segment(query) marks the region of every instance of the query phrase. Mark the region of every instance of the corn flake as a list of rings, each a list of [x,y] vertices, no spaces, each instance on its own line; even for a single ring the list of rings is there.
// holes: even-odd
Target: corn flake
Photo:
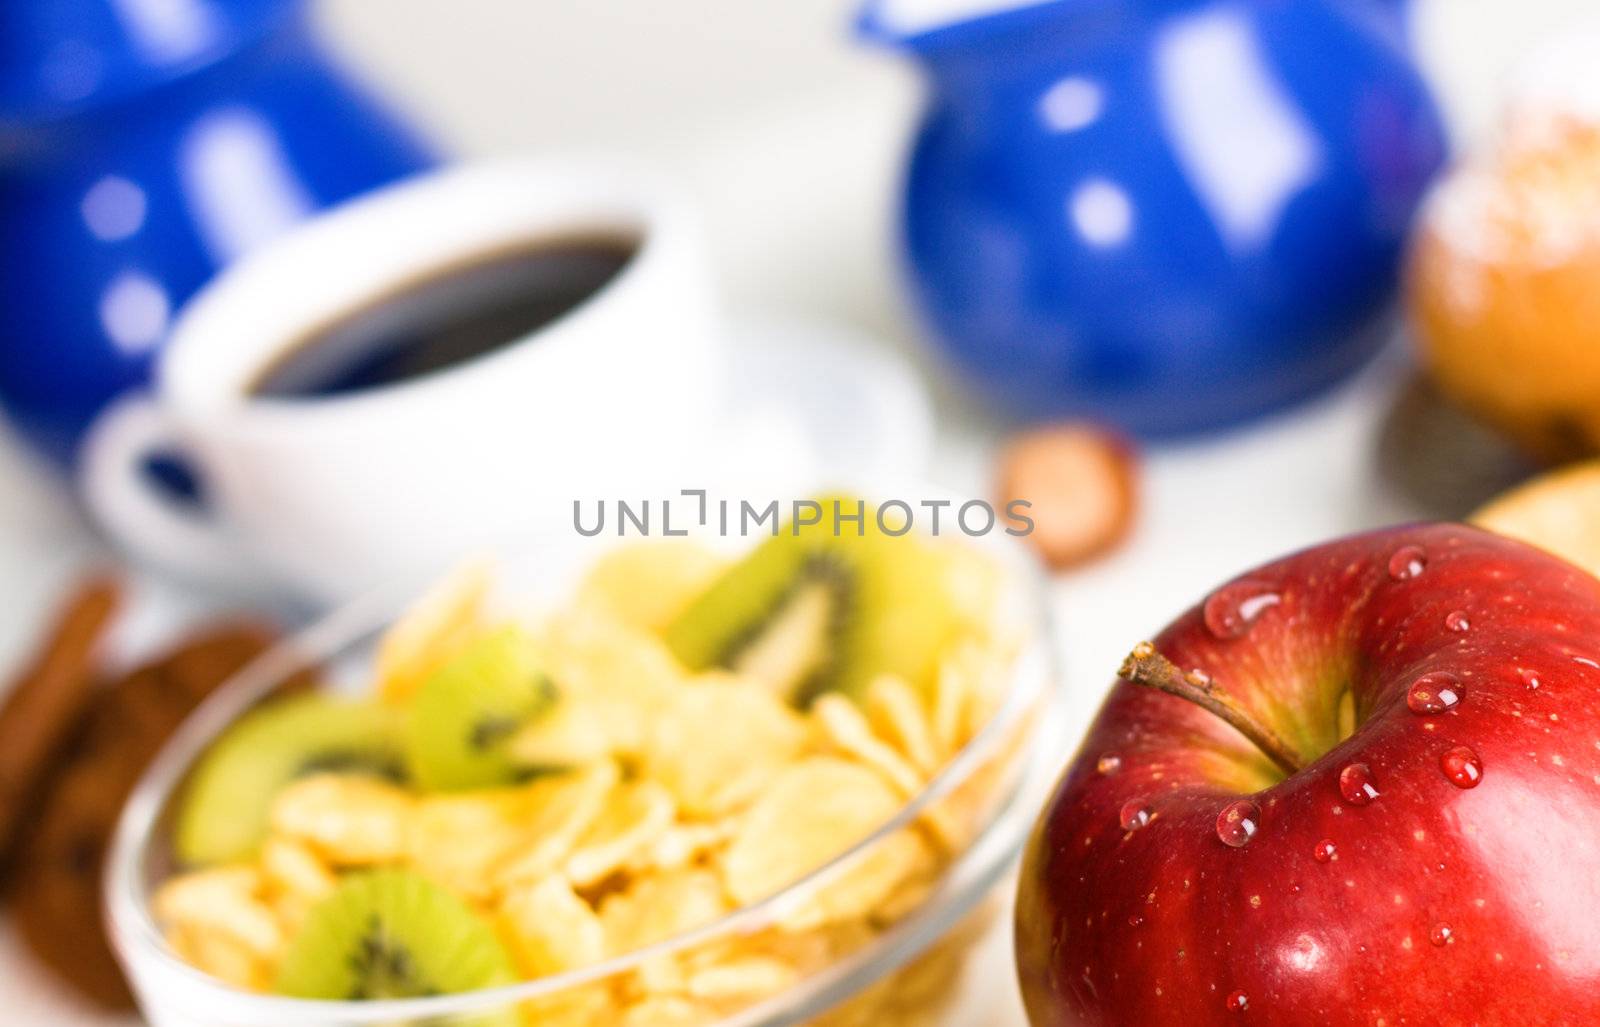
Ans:
[[[929,712],[931,731],[943,757],[947,759],[954,755],[964,743],[963,733],[970,699],[968,691],[970,680],[967,669],[960,660],[947,657],[939,663],[934,680]]]
[[[270,838],[263,844],[260,856],[261,868],[266,886],[273,891],[292,895],[311,902],[319,900],[335,889],[338,879],[307,845],[287,838]]]
[[[801,751],[806,742],[806,729],[800,716],[766,690],[726,674],[707,674],[681,684],[651,728],[643,759],[643,772],[665,785],[675,796],[680,807],[691,817],[719,816],[748,802]]]
[[[832,757],[821,756],[805,758],[785,768],[743,816],[739,831],[720,861],[725,887],[737,903],[748,904],[769,896],[847,850],[891,817],[901,805],[900,798],[877,773],[856,763]]]
[[[302,925],[313,907],[330,893],[337,886],[337,877],[305,843],[273,836],[264,842],[260,854],[260,863],[266,900],[287,932],[292,933]]]
[[[785,912],[780,922],[790,930],[807,930],[826,924],[866,916],[892,899],[896,890],[936,863],[933,851],[916,829],[902,829],[878,842],[862,854],[842,872],[819,887],[800,904]]]
[[[703,1006],[683,997],[669,996],[646,997],[624,1009],[618,1021],[619,1027],[695,1027],[710,1023],[715,1019],[715,1015]]]
[[[551,873],[571,852],[578,840],[603,813],[610,795],[620,779],[620,773],[615,763],[608,760],[593,764],[582,770],[541,779],[529,786],[527,814],[522,822],[522,840],[493,875],[498,885],[504,886],[535,881]]]
[[[258,957],[227,934],[204,925],[176,923],[168,927],[169,943],[180,958],[211,976],[242,989],[260,991],[268,989],[272,980],[268,962]]]
[[[616,1022],[616,1001],[609,984],[601,981],[562,990],[554,994],[522,1003],[519,1009],[523,1023],[531,1027],[612,1027]],[[466,1022],[471,1023],[473,1018],[468,1017]]]
[[[529,886],[509,889],[501,904],[501,924],[521,969],[531,977],[558,973],[600,961],[606,954],[605,930],[600,919],[586,901],[576,894],[569,883],[558,875]]]
[[[704,857],[713,850],[731,839],[736,827],[730,818],[711,822],[680,822],[672,824],[629,860],[626,869],[629,873],[642,874],[658,871],[680,869]]]
[[[280,954],[287,942],[273,910],[259,898],[265,881],[254,867],[232,866],[198,872],[175,879],[162,887],[154,898],[154,910],[163,920],[183,925],[191,931],[213,936],[220,935],[252,958],[269,959]]]
[[[620,546],[601,557],[588,573],[578,591],[578,603],[595,605],[628,626],[655,632],[661,631],[725,570],[726,561],[714,551],[697,544],[656,541]]]
[[[692,869],[640,878],[621,891],[607,895],[600,906],[600,916],[605,926],[609,952],[614,955],[629,952],[711,923],[727,913],[730,908],[717,875],[702,869]]]
[[[380,641],[375,659],[378,694],[386,700],[400,703],[414,695],[423,682],[461,650],[483,627],[492,576],[485,563],[477,562],[459,568],[420,599],[395,622]]]
[[[538,721],[514,741],[511,751],[532,755],[540,764],[559,760],[567,747],[572,755],[592,759],[602,755],[633,756],[642,748],[649,726],[680,686],[682,670],[661,639],[581,607],[551,618],[538,634],[550,675],[560,688],[565,715]],[[593,752],[599,732],[605,752]]]
[[[621,868],[624,864],[657,840],[673,823],[676,810],[672,795],[663,786],[647,780],[621,785],[612,795],[597,819],[587,830],[565,862],[565,875],[581,888],[597,884]]]
[[[325,773],[308,776],[286,786],[272,801],[269,820],[272,832],[303,842],[328,861],[343,867],[381,863],[399,859],[405,854],[409,822],[416,802],[409,792],[384,780],[366,775]]]
[[[690,974],[685,979],[685,990],[692,997],[716,1004],[733,1001],[742,1003],[780,992],[793,985],[801,976],[793,966],[773,957],[754,955],[713,964]]]
[[[812,707],[813,720],[824,746],[864,764],[880,774],[899,794],[903,801],[920,792],[923,782],[917,771],[906,759],[876,736],[861,709],[852,701],[836,694],[820,696]]]
[[[551,798],[552,787],[528,787],[425,796],[418,803],[409,824],[407,851],[411,864],[439,884],[471,900],[485,900],[493,895],[498,885],[493,870],[522,850],[529,837],[529,823],[560,798]]]
[[[932,775],[939,766],[940,760],[937,742],[920,696],[902,677],[885,674],[874,679],[868,687],[865,699],[865,711],[873,731],[891,744],[924,775]]]

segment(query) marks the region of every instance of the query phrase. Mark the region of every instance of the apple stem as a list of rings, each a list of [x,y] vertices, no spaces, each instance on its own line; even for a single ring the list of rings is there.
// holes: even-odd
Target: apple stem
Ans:
[[[1189,701],[1223,720],[1242,734],[1287,774],[1291,775],[1303,768],[1304,760],[1285,740],[1239,705],[1233,697],[1199,674],[1187,675],[1148,642],[1137,644],[1119,669],[1119,677],[1132,683],[1151,688]]]

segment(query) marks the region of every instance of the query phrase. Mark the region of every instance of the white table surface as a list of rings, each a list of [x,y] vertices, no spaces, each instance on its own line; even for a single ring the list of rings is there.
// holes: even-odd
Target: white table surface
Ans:
[[[895,286],[887,210],[916,90],[911,75],[886,57],[851,52],[837,43],[851,5],[847,0],[795,0],[780,5],[714,0],[667,6],[620,0],[568,5],[469,0],[442,6],[427,0],[333,0],[322,9],[326,27],[345,50],[464,155],[596,144],[645,158],[673,173],[702,203],[729,299],[744,308],[838,318],[875,332],[916,354]],[[1337,534],[1415,515],[1377,478],[1372,457],[1378,425],[1405,370],[1404,357],[1391,354],[1331,397],[1245,431],[1149,455],[1140,523],[1130,544],[1098,566],[1060,578],[1054,594],[1074,715],[1084,725],[1124,652],[1217,582],[1260,560]],[[58,483],[0,437],[0,670],[19,659],[55,600],[84,565],[105,558]],[[1488,122],[1500,71],[1535,41],[1580,16],[1592,0],[1426,0],[1419,15],[1422,44],[1461,135],[1471,138]],[[0,1019],[17,1027],[89,1027],[117,1023],[86,1011],[29,967],[0,919]],[[940,422],[932,477],[951,488],[984,491],[998,429],[936,382]],[[1021,1023],[1004,930],[987,940],[951,1023],[963,1027],[1008,1027]],[[169,584],[141,576],[135,610],[119,642],[130,654],[179,623],[201,604]]]

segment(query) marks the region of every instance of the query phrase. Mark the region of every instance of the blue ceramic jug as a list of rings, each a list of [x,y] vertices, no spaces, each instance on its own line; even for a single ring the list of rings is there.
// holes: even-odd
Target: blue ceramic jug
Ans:
[[[310,39],[301,0],[3,0],[0,4],[0,310],[0,405],[32,444],[61,463],[70,463],[83,433],[103,404],[128,387],[143,383],[176,308],[225,262],[320,208],[432,163],[424,146],[327,63]]]
[[[1006,0],[1001,10],[952,22],[923,22],[916,0],[879,0],[863,12],[862,32],[913,53],[928,73],[929,97],[905,180],[904,239],[915,301],[955,367],[1006,414],[1022,420],[1071,415],[1096,417],[1148,437],[1182,434],[1240,422],[1316,393],[1363,363],[1386,338],[1403,244],[1419,200],[1446,153],[1440,117],[1405,45],[1402,4],[1389,0]]]

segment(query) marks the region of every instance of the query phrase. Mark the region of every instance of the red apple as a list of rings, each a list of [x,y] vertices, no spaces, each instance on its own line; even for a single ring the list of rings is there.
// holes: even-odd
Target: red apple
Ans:
[[[1131,657],[1035,829],[1022,871],[1016,929],[1019,974],[1034,1027],[1262,1024],[1298,1027],[1600,1024],[1600,580],[1520,543],[1457,524],[1390,529],[1330,543],[1264,566],[1214,592]]]

